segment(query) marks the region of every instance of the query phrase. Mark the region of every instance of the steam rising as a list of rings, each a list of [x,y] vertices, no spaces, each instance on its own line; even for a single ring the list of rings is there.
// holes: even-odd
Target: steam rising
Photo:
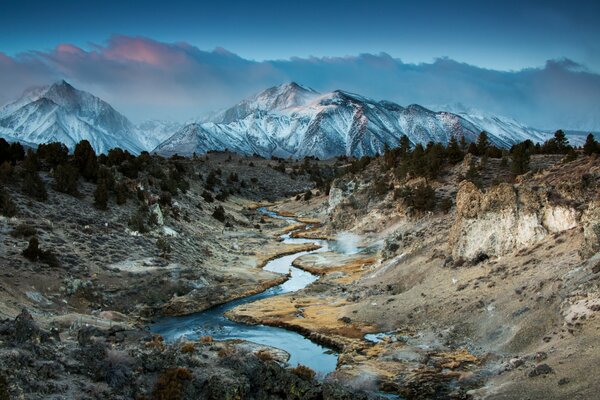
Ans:
[[[336,240],[333,246],[335,251],[344,254],[357,254],[360,250],[358,246],[361,240],[360,236],[350,232],[341,232],[336,236]]]

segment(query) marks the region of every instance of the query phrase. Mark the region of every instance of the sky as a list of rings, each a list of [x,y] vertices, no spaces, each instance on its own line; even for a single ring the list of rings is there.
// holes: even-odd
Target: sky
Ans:
[[[217,2],[189,1],[40,1],[0,0],[0,104],[13,100],[24,88],[62,78],[107,100],[135,122],[153,116],[183,120],[226,106],[268,86],[294,80],[321,90],[343,89],[404,104],[413,103],[435,104],[458,103],[508,115],[545,128],[561,124],[568,128],[599,129],[598,105],[599,95],[594,95],[600,72],[600,1],[418,1],[237,1],[225,0]],[[554,115],[561,102],[542,98],[551,94],[571,103],[564,115]]]

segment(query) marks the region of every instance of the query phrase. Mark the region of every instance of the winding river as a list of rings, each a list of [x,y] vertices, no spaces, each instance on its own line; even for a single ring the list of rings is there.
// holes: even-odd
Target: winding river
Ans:
[[[232,321],[225,317],[224,313],[240,305],[283,294],[300,290],[317,280],[318,276],[292,266],[292,261],[301,256],[312,253],[328,251],[333,245],[328,241],[291,238],[289,233],[281,236],[283,243],[293,244],[306,243],[315,243],[322,246],[316,250],[299,252],[291,255],[282,256],[267,263],[263,269],[282,274],[290,274],[290,278],[283,283],[258,294],[235,300],[229,302],[198,313],[179,317],[170,317],[159,319],[149,327],[152,332],[162,335],[166,341],[175,341],[181,338],[195,339],[201,336],[211,336],[217,340],[242,339],[284,350],[290,355],[289,364],[293,366],[303,364],[322,374],[326,374],[335,370],[337,362],[337,354],[332,350],[315,343],[295,332],[281,328],[262,325],[250,325]],[[299,222],[293,218],[282,216],[265,208],[259,208],[258,211],[270,217],[281,219],[294,223]]]

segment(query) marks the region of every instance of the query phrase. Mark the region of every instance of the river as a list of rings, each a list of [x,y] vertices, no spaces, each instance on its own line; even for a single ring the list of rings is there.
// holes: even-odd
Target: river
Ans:
[[[322,246],[316,250],[299,252],[294,254],[279,257],[269,262],[264,266],[265,270],[283,274],[291,273],[289,279],[283,283],[258,294],[231,301],[198,313],[177,317],[167,317],[159,319],[149,327],[152,332],[162,335],[166,341],[171,342],[184,338],[189,339],[195,339],[201,336],[211,336],[216,340],[241,339],[282,349],[290,355],[289,363],[292,367],[300,364],[310,367],[321,375],[325,375],[335,370],[337,363],[337,354],[332,350],[311,341],[298,333],[281,328],[262,325],[250,325],[232,321],[225,317],[224,313],[240,305],[275,296],[300,290],[319,279],[320,277],[292,266],[292,261],[301,256],[311,253],[329,251],[331,245],[329,241],[291,238],[289,233],[281,236],[283,243],[293,244],[304,243],[315,243]],[[258,208],[259,212],[271,217],[285,220],[291,223],[298,223],[294,218],[282,216],[265,208]]]

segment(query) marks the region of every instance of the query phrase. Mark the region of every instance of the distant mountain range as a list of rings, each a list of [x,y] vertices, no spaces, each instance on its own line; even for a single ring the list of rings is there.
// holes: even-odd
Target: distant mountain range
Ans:
[[[377,101],[355,94],[338,90],[323,94],[294,82],[270,88],[227,109],[198,122],[187,125],[156,148],[157,153],[189,155],[193,152],[200,153],[213,149],[228,149],[247,154],[255,153],[264,156],[296,157],[313,156],[324,158],[340,155],[364,156],[382,152],[386,144],[392,147],[398,145],[400,137],[405,133],[413,143],[425,143],[429,141],[447,143],[452,136],[463,137],[472,142],[483,129],[490,133],[490,140],[498,146],[506,147],[526,139],[541,141],[548,139],[547,133],[531,128],[512,120],[480,115],[460,114],[443,111],[436,112],[415,104],[404,107],[389,101]]]
[[[64,80],[52,85],[28,90],[16,101],[0,108],[0,137],[32,145],[60,140],[70,148],[83,139],[87,139],[98,152],[105,152],[114,147],[120,147],[136,154],[144,150],[170,155],[177,153],[181,155],[201,154],[211,150],[229,150],[245,154],[299,158],[306,156],[328,158],[339,155],[364,156],[382,152],[386,145],[397,146],[402,135],[407,135],[413,144],[432,141],[446,143],[450,138],[463,136],[469,141],[474,141],[482,130],[488,132],[490,141],[503,148],[527,139],[539,142],[549,139],[551,133],[529,127],[514,120],[463,107],[436,107],[445,111],[434,111],[416,104],[403,107],[390,101],[378,101],[340,90],[322,93],[293,82],[270,88],[247,99],[228,109],[211,114],[194,122],[182,125],[174,122],[148,121],[136,126],[107,103],[89,93],[78,90]],[[586,137],[576,133],[571,136],[575,144],[580,144]]]
[[[63,80],[49,86],[34,88],[25,92],[19,100],[0,108],[0,136],[28,144],[48,143],[56,141],[61,142],[71,149],[80,141],[84,139],[89,141],[97,152],[105,152],[114,147],[120,147],[136,154],[143,150],[153,149],[181,126],[151,120],[137,127],[106,102],[87,92],[78,90]]]

